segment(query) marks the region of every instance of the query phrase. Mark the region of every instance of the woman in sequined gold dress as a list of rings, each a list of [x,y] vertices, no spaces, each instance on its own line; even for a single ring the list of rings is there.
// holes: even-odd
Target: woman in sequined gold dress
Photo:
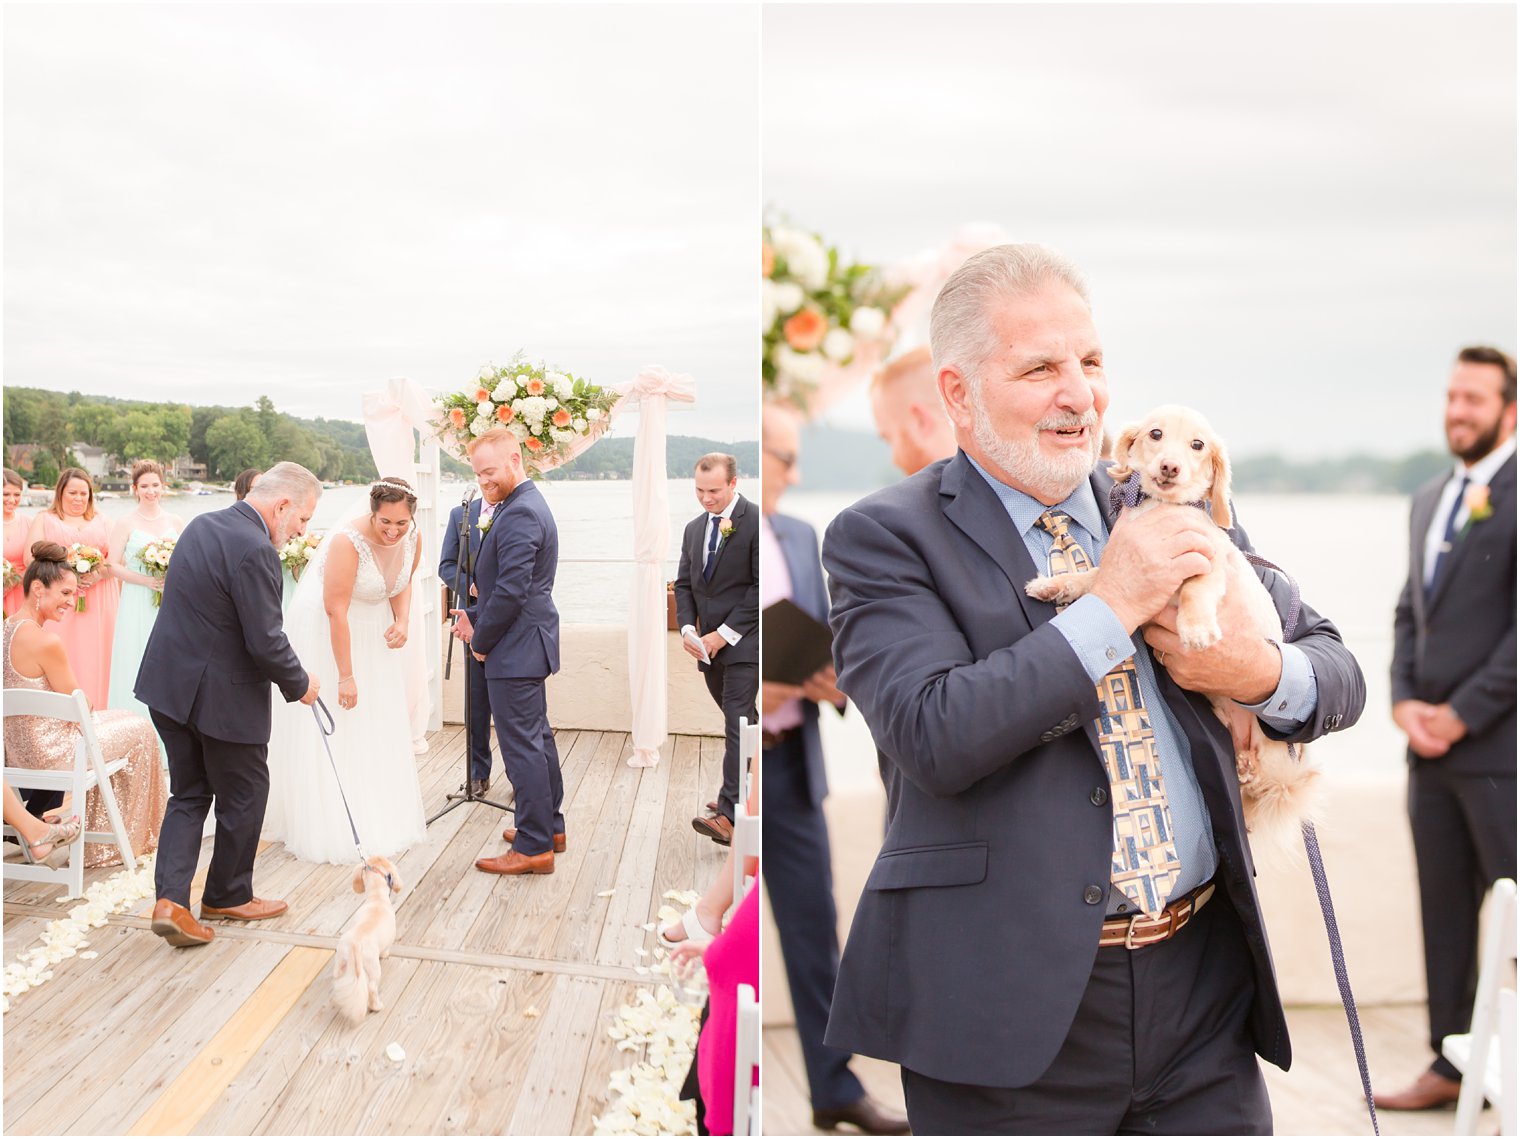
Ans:
[[[38,541],[57,542],[66,548],[76,543],[97,548],[107,560],[78,579],[85,610],[79,613],[74,607],[60,618],[57,632],[78,683],[94,709],[108,707],[111,658],[121,583],[114,575],[110,561],[111,522],[97,511],[93,481],[83,469],[69,467],[60,474],[51,506],[35,515],[25,543],[29,552]]]
[[[78,686],[62,640],[43,626],[73,612],[78,579],[61,544],[43,541],[30,547],[31,561],[22,581],[25,598],[18,614],[4,623],[3,687],[70,693]],[[94,712],[95,731],[107,758],[126,756],[129,760],[110,780],[134,852],[139,855],[155,849],[167,799],[157,738],[148,720],[121,709]],[[78,726],[45,717],[11,716],[3,721],[6,764],[17,767],[63,769],[73,765]],[[85,848],[86,868],[119,864],[121,857],[115,845],[88,843]],[[89,792],[84,825],[90,831],[110,831],[110,823],[98,793]]]

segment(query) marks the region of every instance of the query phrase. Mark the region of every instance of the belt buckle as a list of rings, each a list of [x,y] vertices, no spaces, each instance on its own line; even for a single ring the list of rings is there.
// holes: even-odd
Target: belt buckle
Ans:
[[[1136,926],[1141,920],[1145,918],[1145,913],[1142,911],[1133,916],[1129,921],[1126,931],[1123,943],[1125,949],[1131,951],[1144,946],[1138,946],[1133,943],[1133,939]]]

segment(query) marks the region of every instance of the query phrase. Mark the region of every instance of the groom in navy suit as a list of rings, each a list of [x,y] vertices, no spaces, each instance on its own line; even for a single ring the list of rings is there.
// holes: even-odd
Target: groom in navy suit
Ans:
[[[477,599],[475,571],[481,548],[492,526],[501,498],[494,483],[489,490],[482,488],[482,497],[475,497],[468,505],[468,531],[469,557],[461,567],[462,546],[460,531],[465,512],[464,505],[453,507],[445,530],[438,573],[441,581],[452,593],[458,585],[456,605],[469,606]],[[467,654],[466,671],[470,692],[471,721],[468,726],[469,770],[470,789],[477,798],[487,794],[491,773],[490,733],[491,713],[486,675],[483,665]]]
[[[490,428],[468,445],[472,467],[489,496],[502,500],[476,561],[477,600],[454,614],[460,618],[454,634],[467,642],[476,660],[482,662],[504,766],[515,791],[515,826],[504,829],[503,837],[513,847],[504,855],[476,860],[478,870],[509,875],[554,873],[554,854],[566,850],[562,775],[546,707],[546,679],[559,670],[559,616],[552,598],[558,555],[557,526],[543,496],[527,476],[519,443],[507,430]]]
[[[167,753],[171,790],[156,860],[152,931],[178,947],[206,944],[215,935],[188,912],[191,882],[197,865],[205,817],[215,800],[216,836],[203,894],[201,916],[255,921],[285,912],[285,902],[254,897],[252,874],[269,788],[267,753],[271,722],[271,683],[278,686],[285,700],[314,704],[319,683],[301,664],[283,632],[281,569],[275,549],[304,531],[321,491],[320,482],[307,469],[286,461],[266,472],[241,503],[191,519],[178,541],[164,587],[162,606],[147,643],[134,694],[146,705]]]

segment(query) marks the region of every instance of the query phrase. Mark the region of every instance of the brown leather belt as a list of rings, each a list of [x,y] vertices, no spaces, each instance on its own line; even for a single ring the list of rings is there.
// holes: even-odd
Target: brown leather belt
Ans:
[[[799,729],[789,728],[776,732],[762,729],[762,748],[768,750],[778,747]]]
[[[1215,893],[1215,884],[1211,881],[1170,902],[1156,919],[1150,918],[1142,912],[1131,918],[1111,918],[1105,921],[1101,928],[1099,947],[1122,947],[1133,950],[1165,941],[1179,933]]]

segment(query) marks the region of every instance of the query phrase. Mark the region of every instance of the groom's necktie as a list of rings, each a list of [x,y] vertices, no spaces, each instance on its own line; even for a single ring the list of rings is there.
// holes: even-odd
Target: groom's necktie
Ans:
[[[1112,882],[1147,915],[1156,917],[1164,906],[1180,872],[1163,778],[1159,752],[1142,697],[1133,655],[1099,679],[1096,686],[1100,707],[1098,726],[1100,752],[1110,781],[1113,816]],[[1054,538],[1049,571],[1051,576],[1093,568],[1085,551],[1069,532],[1069,514],[1048,509],[1036,523]]]
[[[707,546],[707,551],[703,571],[704,582],[710,581],[715,567],[715,557],[719,535],[719,529],[722,515],[711,515],[710,519],[711,523],[709,540]]]

